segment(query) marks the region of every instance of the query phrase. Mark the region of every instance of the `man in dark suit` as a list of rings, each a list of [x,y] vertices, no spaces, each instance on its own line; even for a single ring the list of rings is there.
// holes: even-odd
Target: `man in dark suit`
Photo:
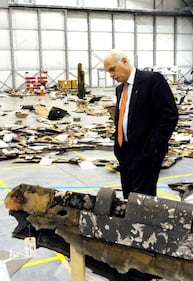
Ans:
[[[126,54],[120,51],[112,50],[107,53],[104,59],[104,69],[108,72],[112,78],[121,83],[116,89],[117,102],[115,112],[115,137],[114,152],[120,164],[120,174],[123,193],[124,198],[128,198],[129,192],[136,192],[156,196],[156,186],[162,162],[168,150],[168,142],[176,126],[178,119],[178,112],[172,92],[165,78],[159,72],[145,71],[141,71],[132,66]],[[128,280],[152,280],[141,276],[132,279],[132,277]],[[127,96],[124,108],[122,110],[122,104],[124,99],[125,91]],[[123,118],[121,126],[121,120],[121,110],[123,113]]]

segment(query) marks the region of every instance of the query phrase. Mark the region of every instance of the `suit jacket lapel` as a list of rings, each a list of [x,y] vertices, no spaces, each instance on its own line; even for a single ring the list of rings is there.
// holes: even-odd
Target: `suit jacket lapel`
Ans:
[[[118,124],[119,109],[119,105],[121,97],[121,94],[123,90],[124,84],[120,84],[122,85],[118,86],[117,91],[117,102],[115,112],[115,123]]]
[[[132,119],[135,109],[136,102],[140,92],[141,84],[141,77],[140,72],[137,68],[136,72],[133,86],[130,99],[129,111],[128,126],[128,128],[130,124],[132,120]]]

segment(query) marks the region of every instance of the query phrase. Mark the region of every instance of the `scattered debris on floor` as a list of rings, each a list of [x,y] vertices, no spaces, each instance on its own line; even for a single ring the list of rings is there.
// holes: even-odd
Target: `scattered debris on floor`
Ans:
[[[75,164],[80,163],[82,159],[73,160],[65,155],[66,152],[73,150],[101,149],[106,150],[113,149],[114,119],[114,91],[111,96],[104,95],[94,95],[89,91],[83,99],[79,99],[74,91],[67,92],[62,89],[49,88],[46,95],[52,100],[59,101],[62,107],[54,106],[50,107],[38,101],[39,97],[37,95],[37,103],[33,105],[19,105],[15,112],[0,106],[0,117],[14,113],[17,119],[13,125],[6,124],[0,127],[0,160],[12,159],[13,163],[19,163],[28,162],[40,163],[42,158],[47,157],[51,159],[51,163],[70,163]],[[193,106],[190,98],[193,94],[193,88],[190,86],[183,88],[174,88],[173,90],[179,111],[179,121],[176,129],[169,143],[169,150],[162,164],[162,169],[167,169],[184,157],[193,158],[193,130],[192,126],[193,116]],[[98,166],[108,166],[114,170],[119,170],[116,160],[112,162],[105,159],[96,159],[92,162]],[[82,122],[82,116],[86,115],[88,120],[92,116],[100,117],[101,116],[105,117],[105,123],[95,123],[87,125]],[[14,99],[24,100],[24,93],[14,92],[9,92],[8,96]],[[35,126],[34,124],[27,125],[25,121],[32,115],[40,125]],[[73,115],[73,113],[81,113],[78,117]],[[72,108],[68,109],[72,104]]]

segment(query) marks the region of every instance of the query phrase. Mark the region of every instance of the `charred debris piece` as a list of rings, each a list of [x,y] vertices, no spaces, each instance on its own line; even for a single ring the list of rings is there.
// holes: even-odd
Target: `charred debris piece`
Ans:
[[[192,201],[193,199],[193,182],[180,182],[178,183],[171,183],[167,185],[171,188],[171,189],[179,192],[180,197],[182,201],[186,201],[190,200],[190,196]]]
[[[11,215],[15,217],[18,222],[18,225],[13,232],[14,237],[23,239],[29,235],[29,228],[31,228],[31,233],[37,238],[37,246],[41,246],[64,253],[68,252],[66,244],[72,244],[79,252],[96,261],[115,269],[121,274],[126,274],[130,268],[134,268],[142,272],[177,281],[181,280],[192,281],[193,255],[193,231],[192,227],[193,217],[191,204],[164,199],[135,193],[131,193],[126,201],[118,199],[114,190],[110,188],[101,188],[98,192],[96,196],[74,192],[67,191],[63,191],[25,184],[22,184],[15,187],[5,198],[5,205],[9,210]]]

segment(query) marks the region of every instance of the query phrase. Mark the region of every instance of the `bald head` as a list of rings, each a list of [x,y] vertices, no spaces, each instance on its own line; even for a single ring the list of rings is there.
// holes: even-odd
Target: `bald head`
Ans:
[[[112,49],[106,55],[103,62],[104,63],[104,67],[107,72],[109,72],[111,77],[118,82],[126,82],[132,70],[133,66],[131,65],[129,60],[127,56],[124,52],[118,50]]]

